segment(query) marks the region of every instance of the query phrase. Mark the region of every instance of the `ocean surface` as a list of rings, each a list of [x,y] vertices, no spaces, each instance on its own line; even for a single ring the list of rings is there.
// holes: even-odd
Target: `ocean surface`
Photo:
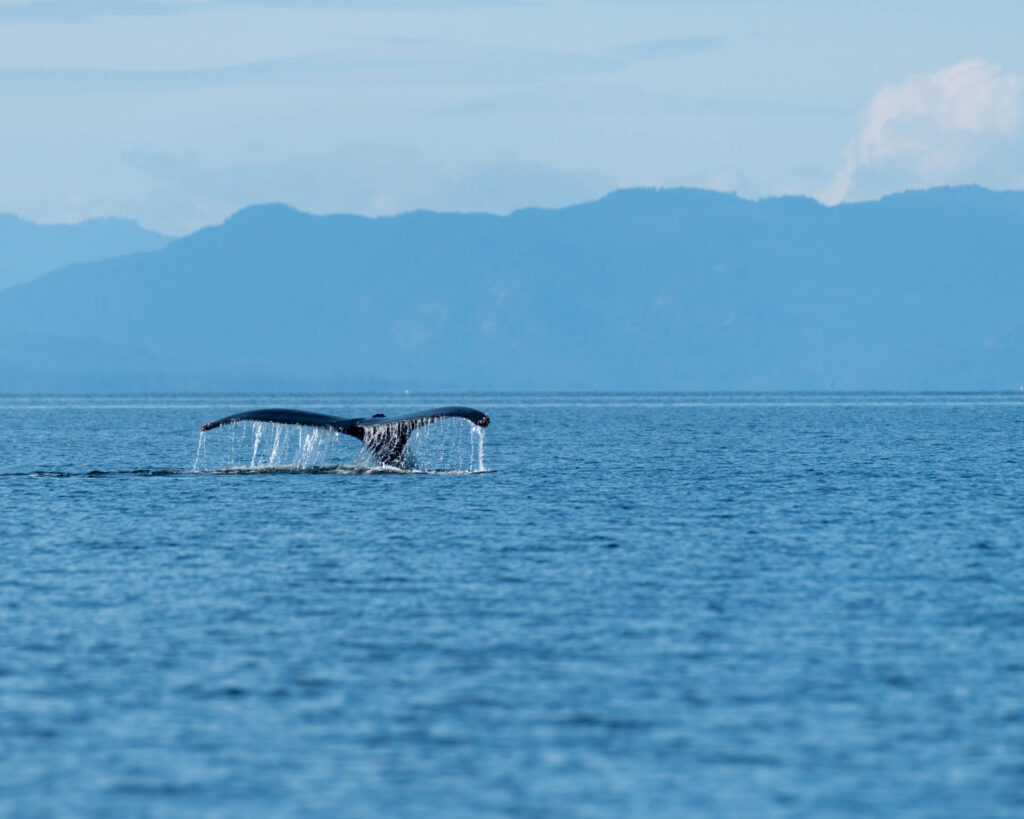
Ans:
[[[783,816],[1017,817],[1024,815],[1024,394],[357,395],[0,397],[0,817],[760,817]],[[250,424],[214,429],[200,446],[198,425],[233,411],[276,405],[347,415],[408,411],[453,403],[478,407],[493,419],[481,442],[464,421],[451,421],[413,443],[415,470],[376,470],[353,439]]]

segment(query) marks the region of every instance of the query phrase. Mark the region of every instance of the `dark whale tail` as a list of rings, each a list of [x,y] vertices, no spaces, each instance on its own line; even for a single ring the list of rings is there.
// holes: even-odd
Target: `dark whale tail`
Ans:
[[[359,439],[377,456],[384,465],[401,465],[405,447],[411,434],[416,428],[447,418],[463,418],[481,427],[487,427],[491,421],[486,414],[468,407],[450,406],[399,416],[387,416],[379,414],[366,418],[342,418],[335,416],[298,410],[275,408],[261,409],[233,414],[201,426],[201,430],[205,432],[226,424],[245,421],[291,424],[332,429]]]

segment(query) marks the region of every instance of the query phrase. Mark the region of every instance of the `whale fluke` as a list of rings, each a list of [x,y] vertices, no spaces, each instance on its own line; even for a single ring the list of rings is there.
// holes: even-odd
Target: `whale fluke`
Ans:
[[[244,421],[253,421],[300,425],[331,428],[341,431],[348,427],[358,423],[361,419],[348,419],[317,413],[296,410],[276,408],[269,408],[236,413],[200,426],[201,431],[208,431],[223,425]]]
[[[345,418],[306,411],[280,408],[268,408],[236,413],[202,425],[200,429],[205,432],[227,424],[245,421],[265,422],[327,428],[358,438],[378,457],[383,464],[396,465],[401,464],[405,447],[412,432],[418,427],[447,418],[463,418],[481,427],[487,427],[491,421],[487,415],[475,409],[459,406],[450,406],[397,416],[388,416],[380,414],[364,418]]]

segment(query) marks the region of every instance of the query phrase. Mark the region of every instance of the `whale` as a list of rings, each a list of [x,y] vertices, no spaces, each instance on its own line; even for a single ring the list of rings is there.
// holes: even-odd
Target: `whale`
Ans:
[[[391,416],[380,413],[365,418],[347,418],[300,410],[280,408],[266,408],[235,413],[201,425],[200,430],[206,432],[225,425],[240,422],[264,422],[326,428],[357,438],[383,465],[400,466],[404,463],[404,452],[410,436],[415,429],[448,418],[462,418],[484,429],[490,424],[490,416],[478,410],[462,406],[447,406],[403,415]]]

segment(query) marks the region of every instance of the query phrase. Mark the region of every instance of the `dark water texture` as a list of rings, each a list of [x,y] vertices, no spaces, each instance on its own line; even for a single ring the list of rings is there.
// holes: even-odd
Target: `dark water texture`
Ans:
[[[721,816],[1024,816],[1024,396],[1012,395],[688,395],[0,397],[0,816],[618,817]],[[389,474],[359,468],[192,474],[199,424],[232,411],[273,404],[352,415],[411,410],[458,401],[489,412],[484,474]],[[248,467],[247,441],[237,439],[218,465]],[[345,441],[337,457],[351,464],[359,442]],[[207,442],[227,446],[232,433],[218,429]]]

